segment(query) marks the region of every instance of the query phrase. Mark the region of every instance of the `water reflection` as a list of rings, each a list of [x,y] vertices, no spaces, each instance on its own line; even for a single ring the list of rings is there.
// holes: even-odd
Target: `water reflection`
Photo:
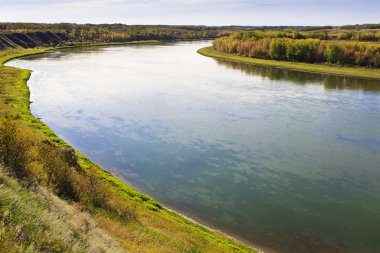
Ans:
[[[69,57],[90,54],[94,54],[98,52],[100,52],[105,48],[101,47],[75,47],[71,48],[59,49],[49,52],[43,54],[44,57],[48,57],[52,60],[61,60],[65,59]],[[38,55],[30,55],[22,58],[30,61],[37,61],[41,60],[41,55],[37,54]]]
[[[380,81],[378,80],[355,78],[339,77],[341,76],[339,76],[328,75],[324,77],[323,82],[325,88],[328,89],[335,89],[342,90],[346,89],[351,90],[360,90],[374,92],[380,92]]]
[[[338,89],[359,90],[375,92],[380,92],[380,82],[379,80],[364,78],[345,77],[334,75],[330,75],[314,73],[295,71],[278,68],[270,67],[266,67],[262,66],[230,61],[219,59],[214,60],[221,66],[232,69],[241,71],[247,74],[254,76],[259,76],[267,78],[274,81],[279,80],[287,80],[292,82],[295,84],[299,84],[304,85],[313,83],[318,84],[323,84],[326,89]]]

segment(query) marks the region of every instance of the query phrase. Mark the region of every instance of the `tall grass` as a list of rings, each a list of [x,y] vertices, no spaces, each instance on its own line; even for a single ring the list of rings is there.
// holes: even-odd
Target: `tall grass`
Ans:
[[[81,210],[79,206],[70,204],[54,195],[52,192],[43,187],[37,185],[32,188],[27,188],[8,175],[2,166],[0,166],[0,252],[8,253],[11,252],[124,252],[124,250],[117,241],[110,237],[106,231],[99,228],[98,223],[93,219],[89,213]]]

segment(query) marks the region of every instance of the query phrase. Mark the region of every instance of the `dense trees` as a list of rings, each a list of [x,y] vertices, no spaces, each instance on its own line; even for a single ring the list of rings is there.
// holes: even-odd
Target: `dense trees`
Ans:
[[[0,33],[17,33],[48,32],[59,33],[67,36],[71,42],[115,42],[135,40],[152,40],[150,39],[163,40],[213,38],[229,35],[234,32],[256,29],[255,31],[241,34],[249,38],[256,37],[256,39],[263,38],[281,38],[304,39],[311,38],[325,40],[343,40],[366,41],[380,41],[380,24],[373,24],[336,27],[327,26],[321,27],[289,27],[285,26],[271,27],[245,27],[233,26],[219,27],[197,26],[176,26],[154,25],[134,25],[112,24],[102,24],[98,25],[88,24],[73,24],[69,23],[49,24],[25,23],[0,23]]]
[[[66,43],[84,43],[123,42],[141,40],[184,40],[203,39],[220,37],[221,34],[225,35],[229,35],[233,29],[229,27],[217,27],[195,26],[150,26],[111,24],[96,25],[88,24],[69,24],[65,23],[57,24],[14,23],[0,23],[0,34],[34,34],[38,32],[60,34],[64,37]]]
[[[269,31],[261,32],[255,31],[237,33],[227,37],[216,39],[213,44],[215,49],[219,51],[231,53],[236,53],[243,56],[258,58],[314,63],[325,63],[341,65],[371,67],[376,68],[380,68],[380,43],[350,41],[326,40],[305,38],[297,32],[293,32],[291,36],[283,32]]]
[[[332,40],[339,40],[362,41],[375,41],[380,42],[380,30],[376,29],[370,30],[348,30],[340,29],[310,30],[312,31],[299,29],[298,30],[292,29],[285,29],[283,30],[255,30],[238,33],[233,35],[234,38],[240,40],[249,39],[276,38],[302,39],[309,39]]]
[[[217,50],[251,57],[313,63],[326,63],[342,65],[373,67],[378,68],[380,64],[379,54],[380,42],[380,24],[359,25],[340,27],[259,27],[251,31],[249,27],[218,27],[196,26],[165,26],[161,25],[153,26],[110,24],[93,25],[89,24],[71,24],[67,23],[55,24],[15,23],[0,23],[0,50],[12,47],[28,47],[99,43],[122,42],[149,40],[158,40],[162,41],[208,39],[228,36],[215,40],[214,46]]]
[[[0,23],[0,50],[17,47],[22,47],[26,48],[30,47],[43,46],[69,45],[80,44],[104,43],[127,42],[133,41],[152,40],[167,41],[180,40],[214,39],[221,36],[225,36],[237,31],[240,28],[224,27],[188,26],[148,26],[134,25],[110,24],[95,25],[91,24],[69,24],[65,23],[57,24],[16,23],[15,23]]]
[[[177,40],[187,40],[210,39],[216,38],[221,36],[225,36],[237,31],[237,28],[225,27],[189,26],[149,26],[113,24],[96,25],[88,24],[46,24],[24,23],[0,23],[0,50],[18,47],[28,48],[32,47],[41,46],[73,45],[80,44],[107,43],[124,42],[148,40],[170,41]]]

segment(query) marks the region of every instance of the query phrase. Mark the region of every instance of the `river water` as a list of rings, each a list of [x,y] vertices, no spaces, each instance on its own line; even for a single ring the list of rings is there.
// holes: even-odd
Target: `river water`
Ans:
[[[68,49],[12,61],[8,65],[31,69],[33,73],[28,83],[31,91],[31,110],[61,137],[96,163],[168,206],[226,232],[265,248],[281,252],[380,252],[380,81],[313,74],[244,64],[212,59],[197,54],[196,50],[211,43],[202,41],[147,45],[137,45]]]

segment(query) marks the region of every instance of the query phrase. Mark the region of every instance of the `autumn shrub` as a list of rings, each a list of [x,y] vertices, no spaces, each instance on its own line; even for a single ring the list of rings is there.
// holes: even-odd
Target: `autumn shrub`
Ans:
[[[67,157],[56,147],[47,142],[43,142],[38,145],[40,162],[42,165],[43,169],[47,176],[47,185],[55,191],[59,196],[72,199],[77,201],[80,200],[80,190],[76,184],[78,180],[77,179],[77,172],[75,167],[71,167],[70,160],[67,160]]]
[[[39,146],[41,160],[43,167],[47,174],[47,183],[59,196],[71,199],[80,203],[89,208],[100,208],[108,211],[126,220],[136,220],[136,215],[132,204],[126,202],[119,199],[117,195],[112,191],[111,187],[96,174],[96,168],[92,167],[88,170],[84,170],[79,166],[74,150],[70,148],[57,148],[46,142],[42,142]]]
[[[118,194],[111,189],[106,181],[102,180],[99,176],[95,174],[95,168],[91,168],[93,169],[88,170],[85,176],[86,177],[78,178],[77,183],[81,190],[81,201],[86,202],[89,206],[97,208],[101,208],[107,210],[123,219],[137,221],[137,213],[135,209],[135,205],[131,201],[127,201],[119,196]]]
[[[30,146],[30,143],[22,132],[17,128],[15,124],[10,121],[6,121],[1,123],[0,124],[0,162],[4,164],[17,178],[22,179],[28,176],[29,173],[27,168],[28,160],[27,152]]]
[[[46,186],[51,189],[60,197],[81,203],[83,207],[90,209],[93,208],[101,208],[125,220],[137,220],[136,212],[133,204],[119,198],[118,194],[113,191],[109,183],[97,175],[95,166],[85,170],[79,165],[77,157],[73,149],[68,147],[62,148],[56,146],[49,141],[34,139],[32,134],[22,127],[11,121],[5,121],[0,124],[0,162],[6,166],[17,178],[30,184],[36,182]]]
[[[266,59],[282,60],[299,62],[316,63],[325,63],[341,65],[367,67],[376,68],[380,68],[380,44],[368,42],[336,41],[306,38],[306,39],[296,35],[290,37],[287,33],[275,32],[242,32],[226,37],[216,39],[213,43],[213,47],[220,52],[233,53],[243,56]]]

